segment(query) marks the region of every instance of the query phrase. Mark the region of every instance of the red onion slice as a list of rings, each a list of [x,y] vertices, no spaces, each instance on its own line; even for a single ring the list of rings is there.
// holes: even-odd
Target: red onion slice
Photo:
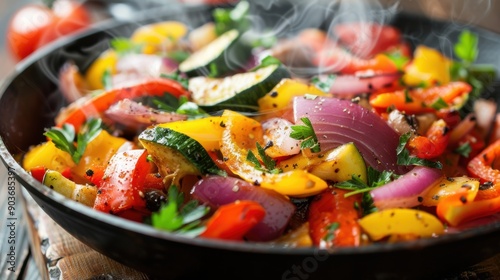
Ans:
[[[214,176],[210,176],[200,180],[193,188],[191,192],[194,198],[214,208],[239,200],[249,200],[258,202],[267,211],[264,219],[251,230],[250,230],[246,236],[249,240],[258,241],[268,241],[277,238],[282,234],[289,222],[295,210],[295,206],[287,199],[282,195],[274,191],[255,186],[243,180],[231,177]]]
[[[376,73],[373,71],[364,71],[355,74],[357,75],[340,75],[336,76],[333,82],[329,92],[337,96],[343,96],[347,95],[349,96],[364,93],[369,93],[389,86],[401,76],[399,73]],[[327,75],[322,75],[318,78],[321,80],[326,80]]]
[[[72,103],[81,97],[85,95],[84,90],[82,90],[86,87],[83,78],[79,72],[79,68],[75,64],[71,62],[66,62],[62,67],[59,74],[59,88],[68,103]]]
[[[391,208],[396,208],[400,207],[409,208],[416,206],[420,204],[419,197],[422,197],[429,188],[432,185],[443,176],[441,170],[422,166],[417,166],[410,171],[399,178],[387,184],[375,189],[370,192],[376,207],[381,210]]]
[[[290,137],[292,123],[285,119],[281,118],[272,118],[262,122],[262,127],[264,131],[264,140],[266,144],[272,141],[273,145],[266,149],[266,154],[274,158],[279,157],[293,155],[300,153],[300,141]]]
[[[318,97],[314,99],[309,99],[306,97],[296,97],[293,102],[294,118],[295,123],[298,123],[302,117],[307,117],[311,122],[318,138],[322,151],[326,151],[349,142],[354,142],[367,164],[380,171],[385,170],[390,170],[400,174],[406,173],[407,167],[397,165],[396,149],[399,143],[399,135],[382,119],[377,115],[363,107],[348,100],[344,100],[333,98]]]
[[[129,99],[124,99],[114,104],[108,109],[105,111],[105,115],[111,120],[117,123],[125,126],[130,129],[140,129],[155,124],[184,120],[188,119],[186,115],[155,110],[151,108]]]

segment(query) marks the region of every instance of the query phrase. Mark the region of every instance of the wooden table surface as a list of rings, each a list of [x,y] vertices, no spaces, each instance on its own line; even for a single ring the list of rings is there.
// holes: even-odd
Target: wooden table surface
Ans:
[[[2,222],[0,229],[0,279],[138,279],[148,279],[148,276],[129,268],[109,259],[76,240],[68,234],[46,215],[30,198],[19,183],[12,180],[5,167],[0,165],[0,218]],[[500,279],[500,255],[459,271],[451,271],[443,275],[436,276],[435,280],[446,279]],[[15,62],[9,56],[3,46],[8,18],[21,5],[35,1],[29,0],[20,0],[12,1],[0,0],[0,62],[0,81],[11,72]],[[500,19],[497,15],[500,10],[500,5],[493,1],[473,1],[463,0],[459,6],[467,10],[466,5],[472,5],[477,9],[485,6],[489,9],[471,22],[500,32]],[[404,1],[401,5],[407,5],[442,17],[447,5],[442,3],[450,1],[439,1],[440,5],[434,5],[436,1]],[[15,195],[11,196],[8,191],[14,189]],[[10,203],[13,208],[8,208],[9,199],[14,202]],[[454,13],[460,13],[455,8]],[[465,13],[469,18],[471,13]]]

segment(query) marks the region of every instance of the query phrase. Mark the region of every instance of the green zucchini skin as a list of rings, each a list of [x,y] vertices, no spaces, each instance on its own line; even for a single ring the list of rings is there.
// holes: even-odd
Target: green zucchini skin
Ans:
[[[200,143],[186,135],[168,128],[158,127],[153,127],[142,132],[139,136],[139,140],[148,151],[160,169],[165,168],[171,169],[170,172],[177,170],[182,170],[180,171],[198,175],[214,174],[221,175],[225,175],[224,171],[220,170]]]
[[[217,79],[213,79],[205,77],[199,77],[193,78],[190,82],[190,90],[192,94],[193,101],[201,108],[207,112],[212,112],[221,111],[226,109],[241,112],[256,112],[258,109],[258,100],[270,92],[282,79],[290,77],[290,73],[287,68],[280,65],[272,65],[253,72],[243,73],[228,77]],[[243,89],[236,89],[242,79],[256,79],[249,86]],[[273,71],[265,77],[255,78],[261,75],[262,69],[270,67],[276,67]],[[200,85],[205,88],[196,88],[196,84]],[[227,88],[227,85],[231,85],[236,88]],[[207,95],[212,95],[211,98],[207,98]],[[221,93],[217,97],[218,91]]]
[[[179,65],[179,70],[184,73],[189,77],[205,76],[218,77],[234,72],[243,68],[250,58],[252,48],[242,37],[239,31],[235,30],[230,30],[221,35],[214,41],[204,48],[194,53]],[[228,40],[221,45],[217,40]],[[231,40],[227,39],[229,35],[232,39]]]

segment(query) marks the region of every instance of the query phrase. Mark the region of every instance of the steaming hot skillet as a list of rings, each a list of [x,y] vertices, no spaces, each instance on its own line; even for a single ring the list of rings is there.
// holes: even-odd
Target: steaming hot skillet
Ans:
[[[2,144],[0,150],[4,163],[15,172],[20,183],[26,188],[41,207],[62,227],[81,241],[100,252],[122,263],[160,278],[184,279],[205,278],[253,279],[258,278],[304,279],[334,277],[375,279],[430,276],[440,272],[463,267],[476,263],[500,252],[500,222],[439,238],[392,244],[378,244],[356,248],[339,248],[328,253],[312,248],[280,248],[265,244],[237,244],[211,240],[185,238],[156,230],[148,226],[135,223],[97,212],[50,191],[35,180],[19,166],[15,159],[17,155],[28,150],[29,146],[43,141],[43,128],[53,126],[53,117],[65,103],[58,89],[54,75],[67,60],[74,60],[83,70],[107,45],[106,40],[117,35],[128,36],[139,24],[161,19],[171,19],[185,21],[195,26],[210,20],[210,9],[203,7],[191,7],[181,12],[170,6],[169,10],[157,10],[154,14],[150,12],[131,22],[106,22],[94,30],[60,41],[20,64],[13,76],[3,85],[0,106]],[[411,43],[421,43],[440,49],[448,49],[461,29],[460,25],[434,21],[417,16],[402,14],[396,16],[391,23],[402,30]],[[500,40],[500,36],[484,30],[472,28],[480,37],[480,53],[479,62],[492,63],[500,67],[500,56],[496,48]],[[316,23],[328,25],[333,15],[331,10],[314,11],[321,15]],[[285,5],[272,6],[272,11],[253,11],[283,16],[289,8]],[[273,26],[282,19],[278,16],[269,16],[267,24]]]

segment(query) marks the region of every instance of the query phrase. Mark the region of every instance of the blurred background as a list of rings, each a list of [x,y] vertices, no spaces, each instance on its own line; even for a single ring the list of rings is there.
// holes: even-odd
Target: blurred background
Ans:
[[[496,16],[500,13],[500,1],[490,0],[443,0],[439,1],[429,0],[317,0],[326,4],[333,2],[350,2],[369,3],[386,6],[430,16],[430,17],[468,23],[486,28],[496,32],[500,32],[500,17]],[[176,3],[183,2],[193,4],[205,2],[213,2],[218,0],[186,0],[182,1],[176,0],[129,0],[125,1],[113,0],[82,0],[85,4],[93,9],[92,20],[96,22],[107,17],[123,18],[139,10],[149,8],[160,5],[169,5]],[[0,60],[2,63],[0,66],[0,80],[11,72],[16,62],[6,48],[6,35],[9,21],[12,15],[23,6],[32,3],[42,3],[42,0],[18,0],[14,1],[4,0],[0,0]],[[279,0],[252,0],[253,3],[259,1],[266,5]],[[300,0],[289,0],[292,1],[302,1]]]

